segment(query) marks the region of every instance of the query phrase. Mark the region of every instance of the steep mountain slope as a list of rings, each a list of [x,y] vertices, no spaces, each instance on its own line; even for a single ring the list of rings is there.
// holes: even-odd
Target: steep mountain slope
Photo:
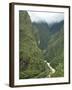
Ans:
[[[33,31],[35,34],[37,40],[38,38],[38,41],[39,45],[38,43],[39,48],[43,50],[43,49],[47,48],[48,41],[50,33],[49,35],[49,27],[47,23],[45,22],[36,22],[38,23],[34,22],[33,23]]]
[[[52,35],[50,39],[48,44],[48,48],[45,53],[44,56],[45,54],[45,59],[49,62],[51,63],[52,67],[56,69],[56,71],[55,75],[52,76],[57,76],[55,77],[59,76],[57,77],[65,75],[64,74],[64,27],[62,26],[58,32]]]
[[[48,70],[47,65],[48,64],[44,63],[44,59],[43,55],[41,51],[38,47],[34,36],[33,33],[32,28],[33,30],[32,25],[32,24],[29,16],[27,12],[25,11],[19,11],[19,26],[20,24],[19,29],[20,29],[19,32],[19,51],[20,49],[19,54],[19,58],[20,56],[19,60],[20,58],[19,65],[20,63],[19,68],[19,73],[20,71],[19,76],[19,78],[22,79],[35,78],[35,77],[39,78],[40,77],[41,78],[42,76],[42,78],[47,76],[48,74]]]

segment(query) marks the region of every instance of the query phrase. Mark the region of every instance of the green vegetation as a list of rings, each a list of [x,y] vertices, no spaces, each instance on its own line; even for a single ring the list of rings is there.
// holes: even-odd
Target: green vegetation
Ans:
[[[63,51],[64,45],[64,35],[63,31],[64,29],[63,25],[64,25],[63,21],[56,24],[55,23],[55,27],[53,24],[50,28],[49,25],[45,22],[37,22],[39,23],[33,22],[32,24],[30,17],[27,12],[28,11],[19,11],[19,77],[20,79],[37,78],[41,78],[48,77],[51,72],[51,71],[48,66],[47,63],[43,62],[45,61],[49,62],[51,65],[56,71],[55,73],[50,76],[53,77],[63,77],[64,75],[64,49]],[[57,25],[59,30],[55,30],[57,31],[53,30],[56,29],[56,25]]]
[[[20,11],[20,16],[19,14],[20,18],[19,16],[20,20],[19,19],[20,27],[19,25],[20,29],[20,36],[19,34],[20,38],[20,42],[19,45],[20,49],[18,50],[20,50],[19,55],[20,53],[20,79],[27,78],[35,78],[35,76],[39,75],[41,73],[47,71],[45,70],[49,70],[47,69],[47,65],[48,64],[44,63],[44,59],[43,54],[39,48],[38,47],[34,36],[32,32],[32,26],[30,18],[27,12],[26,11],[22,12],[24,11]]]
[[[58,76],[63,76],[64,74],[64,37],[63,28],[64,30],[63,26],[62,26],[59,32],[56,33],[52,35],[48,43],[48,48],[45,53],[44,55],[46,60],[51,63],[51,65],[55,70],[56,68],[56,72],[55,75],[52,76],[60,77]],[[60,73],[62,74],[59,74]]]
[[[49,28],[49,27],[47,23],[45,22],[40,22],[36,23],[33,23],[33,28],[34,30],[33,31],[35,35],[38,40],[39,42],[40,40],[40,44],[38,44],[38,47],[43,50],[44,49],[46,49],[48,45],[49,35],[50,37]]]

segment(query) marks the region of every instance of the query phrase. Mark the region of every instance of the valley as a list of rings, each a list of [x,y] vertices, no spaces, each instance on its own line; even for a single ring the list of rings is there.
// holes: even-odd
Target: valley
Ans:
[[[62,20],[59,22],[52,23],[52,25],[47,23],[48,22],[43,21],[37,22],[32,22],[30,17],[27,11],[20,11],[19,14],[19,78],[21,79],[38,78],[44,78],[59,77],[63,77],[64,75],[64,20]]]

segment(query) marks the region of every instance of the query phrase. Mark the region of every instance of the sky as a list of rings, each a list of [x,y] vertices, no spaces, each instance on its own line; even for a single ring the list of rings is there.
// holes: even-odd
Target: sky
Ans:
[[[28,13],[30,16],[32,22],[35,22],[44,21],[48,23],[51,23],[58,22],[64,19],[64,13],[52,12],[38,12],[32,11],[28,11]]]

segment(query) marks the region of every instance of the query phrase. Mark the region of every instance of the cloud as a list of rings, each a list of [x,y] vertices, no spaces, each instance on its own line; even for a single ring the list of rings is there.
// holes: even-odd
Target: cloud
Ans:
[[[54,12],[38,12],[32,11],[28,11],[29,14],[32,21],[33,22],[46,21],[48,23],[58,22],[64,19],[64,13],[60,13],[56,12],[58,13]]]

